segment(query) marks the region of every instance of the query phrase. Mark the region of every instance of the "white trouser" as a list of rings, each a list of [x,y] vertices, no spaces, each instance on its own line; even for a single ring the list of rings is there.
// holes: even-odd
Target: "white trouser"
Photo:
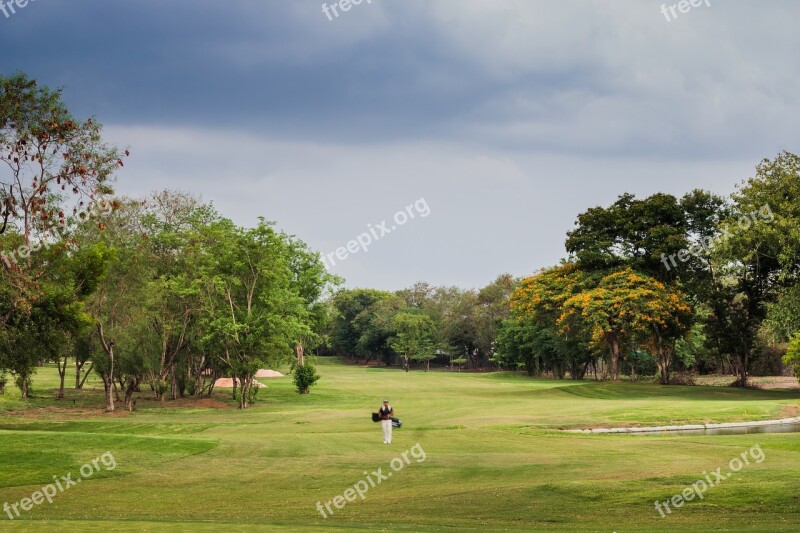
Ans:
[[[392,420],[381,420],[381,424],[383,432],[384,438],[384,442],[391,443],[392,433]]]

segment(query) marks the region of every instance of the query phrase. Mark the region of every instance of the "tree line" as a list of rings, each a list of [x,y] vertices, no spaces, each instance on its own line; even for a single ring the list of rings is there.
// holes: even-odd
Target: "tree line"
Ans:
[[[623,193],[611,206],[591,208],[579,215],[564,244],[568,255],[560,263],[521,280],[505,275],[479,291],[420,284],[394,293],[365,289],[341,291],[332,299],[335,314],[328,334],[331,351],[367,362],[399,356],[406,370],[411,360],[425,364],[442,355],[460,366],[523,369],[532,375],[550,374],[558,378],[583,379],[587,374],[618,381],[620,374],[658,376],[661,383],[690,382],[692,373],[720,373],[736,375],[735,385],[747,386],[750,373],[779,374],[787,363],[800,375],[800,157],[786,151],[759,163],[753,176],[727,197],[696,189],[679,198],[662,192],[642,199]]]
[[[328,273],[317,252],[262,218],[254,228],[241,228],[189,193],[166,190],[141,199],[114,195],[115,176],[130,153],[103,141],[101,125],[94,119],[78,120],[69,113],[58,90],[51,90],[20,73],[0,79],[0,394],[11,378],[27,398],[35,368],[45,362],[57,363],[62,398],[71,372],[78,390],[92,371],[103,380],[106,410],[114,410],[116,401],[133,410],[136,394],[146,388],[158,399],[211,395],[217,377],[234,377],[233,398],[245,409],[256,397],[255,375],[260,368],[293,365],[298,392],[305,393],[319,377],[306,360],[306,353],[346,356],[364,363],[429,369],[434,361],[454,369],[510,369],[571,379],[658,376],[663,384],[690,379],[687,372],[736,374],[736,385],[747,386],[750,373],[779,374],[786,362],[800,374],[800,160],[788,151],[759,163],[753,176],[727,197],[696,189],[679,198],[661,193],[641,199],[624,193],[611,205],[581,212],[565,241],[567,256],[559,263],[520,280],[506,273],[481,289],[438,287],[420,282],[405,290],[339,289],[342,280]]]
[[[63,398],[68,365],[74,365],[76,388],[80,388],[91,370],[103,379],[107,411],[114,411],[116,398],[132,411],[135,393],[148,386],[157,399],[210,395],[216,379],[223,375],[235,378],[234,395],[244,409],[258,393],[254,383],[257,370],[291,362],[299,368],[300,392],[306,392],[316,376],[312,369],[305,369],[304,348],[316,342],[328,308],[321,302],[337,281],[324,268],[317,253],[295,237],[281,233],[263,218],[255,228],[241,228],[189,194],[167,190],[142,199],[113,196],[115,174],[130,153],[104,143],[101,126],[91,118],[81,122],[70,115],[58,91],[52,91],[21,73],[0,78],[0,202],[2,206],[2,276],[0,288],[0,391],[11,375],[26,398],[36,366],[47,361],[57,363],[61,381],[59,396]]]

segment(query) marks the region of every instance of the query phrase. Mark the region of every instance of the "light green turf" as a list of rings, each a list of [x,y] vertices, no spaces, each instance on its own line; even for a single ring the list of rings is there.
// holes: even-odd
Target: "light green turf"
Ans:
[[[270,387],[259,392],[260,403],[246,411],[140,400],[135,414],[102,414],[100,390],[71,391],[67,401],[53,401],[57,381],[54,367],[41,368],[33,384],[37,397],[25,403],[11,386],[0,400],[0,502],[17,502],[57,475],[76,474],[80,465],[107,451],[113,452],[118,468],[98,474],[12,521],[0,514],[0,531],[241,531],[245,530],[316,531],[329,528],[358,531],[521,531],[535,529],[617,531],[668,529],[701,530],[800,530],[800,434],[772,434],[706,437],[577,435],[558,432],[559,428],[605,425],[653,425],[779,418],[793,413],[800,400],[799,392],[738,390],[716,387],[663,387],[651,384],[578,382],[541,380],[510,374],[480,374],[386,370],[320,363],[322,379],[309,396],[294,394],[290,378],[263,380]],[[767,459],[751,465],[663,519],[654,508],[654,499],[665,500],[719,466],[725,473],[729,460],[759,443]],[[392,459],[418,443],[426,451],[426,460],[412,463],[325,521],[315,509],[316,501],[329,501],[379,467],[386,472]],[[384,395],[389,397],[406,427],[396,431],[392,447],[382,445],[380,430],[369,418]],[[215,400],[233,405],[221,390]]]

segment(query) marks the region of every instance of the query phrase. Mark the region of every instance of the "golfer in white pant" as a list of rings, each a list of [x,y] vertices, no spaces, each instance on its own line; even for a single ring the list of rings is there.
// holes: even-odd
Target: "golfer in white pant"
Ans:
[[[391,444],[392,432],[392,424],[393,410],[388,400],[384,399],[383,404],[379,410],[379,415],[384,437],[384,444]]]

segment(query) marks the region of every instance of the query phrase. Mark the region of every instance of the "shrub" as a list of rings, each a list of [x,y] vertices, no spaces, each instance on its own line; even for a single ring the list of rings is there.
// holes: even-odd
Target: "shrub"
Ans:
[[[294,370],[294,383],[299,394],[308,394],[310,387],[314,385],[318,381],[320,377],[317,373],[315,367],[309,364],[298,365]]]

